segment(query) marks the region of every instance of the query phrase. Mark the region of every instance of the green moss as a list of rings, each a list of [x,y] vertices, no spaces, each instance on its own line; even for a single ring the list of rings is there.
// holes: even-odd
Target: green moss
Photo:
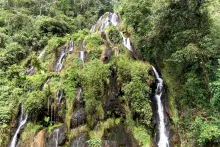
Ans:
[[[150,147],[151,145],[151,135],[150,131],[143,126],[135,122],[131,119],[126,119],[125,123],[126,127],[130,130],[133,136],[138,143],[139,146],[144,147]]]
[[[101,140],[105,130],[110,128],[114,126],[115,124],[116,126],[116,123],[114,119],[112,118],[107,119],[106,121],[102,122],[101,121],[96,125],[94,129],[89,132],[89,135],[91,139]],[[117,124],[118,122],[120,120],[117,120]]]
[[[169,70],[170,70],[167,64],[165,64],[165,67],[163,71],[162,70],[163,76],[163,80],[164,78],[165,83],[168,87],[169,91],[168,92],[168,97],[169,101],[170,109],[172,116],[172,118],[171,119],[175,122],[173,123],[178,124],[179,120],[178,114],[178,110],[176,106],[175,98],[182,92],[178,91],[181,89],[179,85],[176,82],[173,76],[170,76]]]
[[[51,133],[54,129],[63,125],[63,124],[60,123],[58,124],[48,126],[48,128],[47,128],[49,133]]]

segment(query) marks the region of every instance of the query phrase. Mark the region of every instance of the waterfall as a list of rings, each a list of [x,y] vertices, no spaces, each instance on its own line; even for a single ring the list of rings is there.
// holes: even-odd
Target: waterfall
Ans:
[[[90,32],[94,32],[96,28],[96,24],[92,26],[90,30]]]
[[[59,128],[55,129],[54,131],[56,134],[55,143],[55,147],[58,147],[59,137]]]
[[[57,93],[57,99],[59,105],[63,97],[63,90],[59,90]]]
[[[84,56],[84,51],[80,51],[80,58],[84,63],[84,58],[85,54]]]
[[[91,27],[90,32],[94,32],[96,29],[96,27],[100,26],[100,25],[101,23],[101,27],[99,29],[99,31],[104,31],[105,28],[112,25],[117,26],[119,23],[119,18],[117,14],[115,13],[108,12],[108,16],[106,17],[104,21],[102,21],[103,17],[102,15],[98,20],[96,24]]]
[[[40,52],[39,56],[37,57],[38,59],[42,57],[45,52],[45,50],[41,51],[43,52]]]
[[[17,137],[22,127],[26,124],[28,116],[26,115],[24,115],[23,109],[23,105],[21,105],[21,113],[19,119],[18,127],[15,134],[14,135],[10,145],[10,147],[16,147],[17,139]]]
[[[84,51],[85,49],[85,42],[86,44],[85,40],[85,38],[82,43],[81,50]]]
[[[31,68],[27,70],[26,69],[26,73],[30,76],[32,76],[33,75],[35,71],[33,66],[31,66]]]
[[[44,84],[42,90],[45,90],[47,84],[49,84],[49,83],[51,79],[51,78],[50,76]]]
[[[99,24],[102,20],[103,16],[100,16],[99,20],[98,18],[97,24]]]
[[[56,70],[54,71],[58,72],[62,70],[63,62],[63,60],[66,54],[66,47],[64,47],[61,52],[60,58],[59,58],[56,66]]]
[[[102,24],[99,30],[102,31],[104,31],[105,28],[112,25],[112,23],[115,27],[116,26],[119,24],[119,18],[117,14],[116,13],[112,13],[108,12],[108,15],[104,21],[103,23],[102,21]],[[101,24],[101,21],[102,17],[100,17],[96,25],[97,26],[100,22]]]
[[[35,71],[34,67],[32,65],[30,68],[25,71],[27,75],[31,76],[34,75]],[[41,51],[37,58],[40,59],[43,55],[45,52],[45,50],[44,50],[42,51]]]
[[[113,13],[112,16],[111,21],[114,26],[117,26],[119,22],[119,19],[117,14],[115,13]]]
[[[164,110],[163,105],[161,101],[161,97],[163,92],[163,81],[160,77],[158,73],[154,67],[152,66],[154,72],[157,80],[158,82],[157,81],[157,86],[155,94],[155,96],[157,103],[159,119],[159,139],[158,146],[161,147],[169,147],[169,142],[167,134],[166,136],[167,131],[165,126],[164,115]]]
[[[78,90],[77,97],[78,102],[80,102],[82,97],[82,89],[81,86]]]
[[[60,116],[59,118],[59,112],[62,105],[61,102],[63,98],[63,92],[64,94],[63,90],[58,90],[57,93],[56,102],[56,106],[54,115],[54,119],[55,121],[59,121]]]
[[[80,58],[83,62],[84,64],[85,56],[85,42],[86,44],[85,40],[83,40],[81,48],[81,51],[78,52],[80,53],[79,56]]]
[[[131,45],[130,38],[126,38],[122,32],[119,33],[122,35],[123,40],[122,44],[129,50],[132,52],[133,52],[132,46]]]
[[[69,53],[72,53],[74,49],[74,43],[72,39],[70,39],[69,46]]]

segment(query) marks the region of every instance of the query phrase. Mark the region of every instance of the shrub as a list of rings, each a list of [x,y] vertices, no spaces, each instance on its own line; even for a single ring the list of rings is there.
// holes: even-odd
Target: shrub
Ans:
[[[111,42],[111,43],[115,44],[119,44],[121,41],[121,36],[119,32],[116,27],[112,26],[110,26],[108,31],[108,35],[109,39]]]
[[[43,18],[39,23],[39,28],[41,32],[41,33],[49,35],[52,35],[63,36],[67,33],[69,32],[69,28],[68,24],[64,21],[63,20],[59,20],[52,18],[47,17]]]
[[[24,103],[24,109],[26,113],[27,113],[29,118],[32,120],[37,120],[38,116],[42,114],[44,106],[45,106],[46,98],[45,93],[42,91],[34,91],[32,92],[27,94],[27,98]]]

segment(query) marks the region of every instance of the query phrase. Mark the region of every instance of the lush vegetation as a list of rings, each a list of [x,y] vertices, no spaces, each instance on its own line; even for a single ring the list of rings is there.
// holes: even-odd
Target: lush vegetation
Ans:
[[[219,10],[220,4],[219,0],[190,0],[186,1],[182,0],[91,0],[0,0],[0,109],[0,146],[7,146],[10,133],[18,116],[18,109],[22,103],[24,110],[28,117],[28,123],[21,138],[23,142],[31,138],[31,134],[44,130],[51,132],[64,122],[67,126],[69,141],[81,133],[87,132],[89,136],[88,145],[93,146],[100,146],[105,131],[119,124],[123,125],[132,135],[139,146],[150,146],[153,132],[151,103],[149,97],[151,92],[150,85],[154,79],[150,73],[151,67],[149,63],[153,64],[159,69],[167,87],[170,106],[170,115],[172,122],[171,130],[178,130],[183,146],[219,146],[220,142],[220,43],[220,14]],[[88,30],[104,13],[109,11],[116,11],[120,18],[120,23],[117,27],[111,26],[106,28],[106,37],[99,31],[92,33]],[[82,127],[77,129],[70,127],[70,120],[78,105],[85,107],[86,120]],[[62,71],[54,72],[56,63],[64,46],[68,46],[70,38],[74,40],[74,52],[65,58]],[[125,36],[130,38],[133,46],[142,61],[131,58],[131,54],[121,45],[122,39],[120,32],[123,32]],[[86,61],[82,62],[79,56],[79,51],[82,47],[83,40],[85,39]],[[77,96],[79,87],[83,90],[83,103],[77,104]],[[57,102],[58,93],[60,89],[64,89],[64,100]],[[112,101],[116,101],[110,110],[105,107]],[[108,53],[108,62],[103,62],[103,56]],[[27,74],[28,69],[34,68],[34,74]],[[52,114],[54,110],[59,110],[58,114]],[[45,50],[44,54],[39,58],[40,53]],[[119,55],[114,52],[118,51]],[[48,79],[49,83],[45,84]],[[65,145],[71,144],[66,142]]]
[[[219,144],[219,140],[220,136],[218,131],[220,127],[219,123],[219,110],[217,105],[219,98],[219,59],[220,55],[219,44],[220,43],[219,36],[220,27],[219,24],[219,18],[220,14],[218,10],[220,4],[218,0],[212,1],[207,0],[203,1],[196,1],[190,0],[186,2],[182,0],[176,1],[149,1],[121,0],[118,3],[116,8],[122,16],[124,24],[129,30],[133,30],[135,33],[135,44],[142,54],[143,58],[157,65],[161,70],[163,78],[164,78],[169,89],[169,97],[175,100],[175,106],[170,106],[174,109],[178,108],[178,115],[176,121],[179,127],[182,141],[184,146],[193,146],[197,145],[202,146],[215,145]],[[192,141],[194,145],[186,141],[189,138],[194,138]],[[175,113],[177,110],[171,110]]]

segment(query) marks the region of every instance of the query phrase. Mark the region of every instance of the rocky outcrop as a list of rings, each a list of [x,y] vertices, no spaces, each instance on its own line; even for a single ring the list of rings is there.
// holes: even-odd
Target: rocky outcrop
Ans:
[[[109,82],[110,80],[108,87],[107,85],[106,94],[106,101],[104,105],[105,115],[105,117],[110,117],[113,115],[115,116],[113,117],[124,117],[125,115],[125,111],[123,107],[121,105],[118,99],[119,91],[119,87],[117,81],[117,71],[116,67],[111,67],[111,73],[109,78]],[[109,113],[111,115],[109,116],[108,115]]]
[[[137,147],[137,146],[134,139],[133,140],[132,135],[127,132],[126,131],[124,127],[120,125],[115,127],[114,127],[110,129],[106,130],[102,140],[102,147],[121,147],[119,146],[128,147]]]
[[[66,133],[67,135],[67,130],[66,125],[65,125],[58,127],[51,132],[53,133],[50,133],[48,138],[47,139],[46,147],[56,147],[62,145],[66,142],[67,138]]]
[[[111,56],[113,55],[113,51],[111,47],[110,46],[108,41],[104,40],[104,43],[106,47],[104,51],[103,49],[100,60],[104,63],[108,62],[109,61]]]
[[[85,108],[81,107],[82,108],[77,109],[73,114],[71,118],[70,128],[74,128],[84,124],[86,123],[86,117]]]
[[[45,131],[44,130],[40,130],[42,131],[38,132],[34,138],[34,141],[31,145],[31,147],[46,147],[45,140]]]
[[[82,133],[84,134],[79,135],[76,137],[75,137],[72,139],[70,147],[88,147],[88,144],[86,142],[89,138],[89,137],[87,133]]]

